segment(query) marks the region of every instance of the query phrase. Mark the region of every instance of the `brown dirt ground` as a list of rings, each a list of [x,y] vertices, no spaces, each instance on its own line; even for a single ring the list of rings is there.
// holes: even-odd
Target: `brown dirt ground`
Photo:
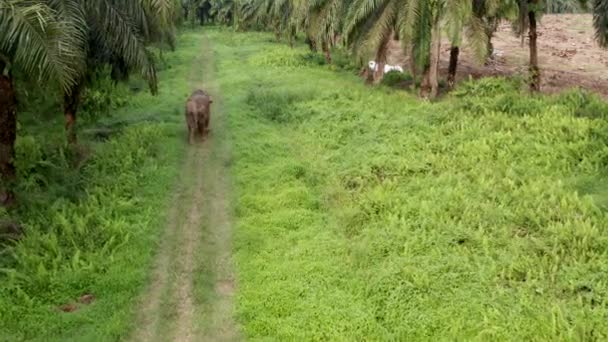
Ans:
[[[608,49],[601,49],[594,39],[592,24],[592,16],[588,14],[543,15],[539,28],[539,61],[542,71],[542,90],[547,93],[555,93],[573,87],[578,87],[598,93],[608,98]],[[512,32],[510,23],[504,21],[500,26],[493,40],[496,56],[487,66],[476,62],[471,51],[464,42],[457,76],[457,80],[490,76],[525,75],[527,71],[528,53],[527,36],[523,46],[520,38],[516,37]],[[408,65],[408,58],[403,55],[402,50],[398,41],[393,41],[391,45],[388,64],[395,64]],[[449,42],[444,41],[442,47],[441,74],[447,74],[449,51]]]

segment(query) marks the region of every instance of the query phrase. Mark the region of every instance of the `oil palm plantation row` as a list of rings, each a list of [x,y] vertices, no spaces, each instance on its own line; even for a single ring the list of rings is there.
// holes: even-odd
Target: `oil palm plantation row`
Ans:
[[[531,91],[540,91],[540,70],[538,64],[537,32],[538,22],[542,13],[581,10],[591,10],[594,14],[594,23],[599,43],[603,46],[608,46],[608,0],[280,0],[276,1],[262,0],[231,1],[231,6],[237,7],[243,15],[237,19],[242,26],[262,25],[274,31],[277,37],[286,36],[292,40],[297,33],[304,33],[312,49],[322,48],[328,62],[331,62],[330,47],[341,41],[359,60],[373,56],[378,64],[378,71],[370,75],[370,81],[377,82],[382,78],[382,70],[387,56],[388,44],[393,37],[399,38],[405,52],[411,59],[410,71],[414,76],[421,75],[420,95],[432,98],[438,95],[439,83],[438,69],[442,38],[448,38],[451,45],[449,66],[447,78],[449,87],[453,86],[458,63],[460,49],[464,36],[481,62],[492,55],[492,37],[500,21],[507,20],[513,22],[514,32],[523,38],[527,36],[530,50],[529,81]]]
[[[208,22],[214,22],[224,24],[229,24],[233,22],[233,18],[237,9],[238,11],[240,2],[239,0],[179,0],[181,5],[183,18],[190,22],[194,22],[198,21],[202,25]]]
[[[15,168],[13,163],[17,121],[17,96],[15,90],[16,72],[32,81],[48,85],[49,93],[56,87],[61,90],[68,140],[74,142],[76,138],[74,128],[81,95],[89,75],[97,69],[106,65],[112,67],[112,75],[117,81],[126,79],[130,73],[139,73],[147,80],[152,94],[157,91],[155,56],[149,47],[153,43],[172,46],[174,42],[174,24],[178,14],[178,0],[136,0],[132,1],[114,0],[0,0],[0,176],[2,183],[0,201],[6,204],[13,201],[12,184],[15,179]]]

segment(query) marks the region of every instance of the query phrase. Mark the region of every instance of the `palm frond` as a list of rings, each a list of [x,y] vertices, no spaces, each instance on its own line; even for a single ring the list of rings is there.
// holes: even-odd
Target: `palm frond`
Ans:
[[[139,27],[129,13],[137,15],[132,6],[123,7],[110,0],[98,0],[94,2],[87,2],[88,21],[91,28],[92,38],[100,44],[107,47],[114,54],[120,57],[129,68],[140,70],[144,78],[148,81],[152,93],[156,93],[157,89],[157,83],[154,59],[152,53],[147,49]]]
[[[468,22],[465,31],[467,38],[468,45],[471,47],[478,62],[481,63],[485,61],[488,56],[488,36],[486,28],[482,20],[476,17],[472,17]]]
[[[82,52],[76,48],[78,39],[65,33],[72,32],[73,28],[69,23],[58,19],[56,14],[49,6],[40,3],[34,4],[30,2],[19,0],[0,0],[0,53],[10,58],[13,65],[21,69],[27,74],[40,81],[56,80],[64,90],[69,91],[79,75],[79,66],[74,61],[82,58]]]
[[[599,43],[602,47],[608,47],[608,0],[595,0],[593,9],[594,15],[594,25],[596,32],[596,36]]]

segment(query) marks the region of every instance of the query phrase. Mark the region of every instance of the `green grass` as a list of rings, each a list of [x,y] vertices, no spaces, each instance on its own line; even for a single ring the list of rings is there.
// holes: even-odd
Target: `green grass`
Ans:
[[[200,52],[200,33],[188,32],[180,35],[178,52],[164,54],[165,59],[160,74],[160,96],[154,97],[145,92],[119,95],[128,100],[125,106],[95,121],[84,115],[80,124],[80,148],[76,151],[65,149],[61,116],[32,108],[30,113],[21,113],[17,163],[20,169],[19,210],[9,214],[23,224],[26,230],[25,238],[13,247],[2,249],[0,281],[0,341],[29,340],[54,341],[99,341],[124,339],[132,328],[137,299],[148,277],[152,259],[165,221],[165,214],[185,151],[185,128],[183,124],[183,102],[191,90],[188,81],[194,59]],[[96,298],[95,302],[72,313],[61,313],[56,307],[76,301],[84,293],[92,293]],[[110,135],[109,140],[99,140],[95,134],[100,131]],[[120,87],[118,91],[128,91],[126,87]]]
[[[576,90],[557,97],[530,97],[520,93],[518,81],[493,79],[462,85],[453,95],[436,104],[420,101],[410,94],[385,87],[365,87],[344,58],[343,66],[325,66],[302,46],[294,50],[272,42],[271,35],[260,33],[233,33],[225,29],[211,29],[206,32],[214,44],[216,78],[222,91],[222,111],[228,116],[232,171],[236,220],[234,250],[238,275],[237,312],[245,337],[255,340],[608,340],[608,231],[608,185],[605,174],[608,163],[608,104]],[[83,150],[63,150],[61,118],[42,111],[22,114],[18,152],[22,208],[10,214],[24,224],[28,233],[22,242],[0,253],[0,340],[97,341],[124,339],[133,327],[135,304],[146,282],[184,150],[183,101],[191,89],[188,81],[195,58],[200,54],[201,32],[187,32],[180,37],[178,52],[167,54],[158,98],[141,92],[124,97],[128,105],[99,120],[90,120],[81,127]],[[73,313],[61,313],[56,309],[86,293],[93,293],[97,300]],[[205,279],[196,274],[197,294],[204,302]],[[95,133],[111,134],[110,141],[96,140]]]
[[[273,42],[267,34],[210,31],[216,49],[217,76],[223,92],[225,112],[229,113],[235,160],[233,168],[237,220],[235,249],[239,279],[237,309],[245,335],[251,339],[304,340],[599,340],[608,339],[608,267],[606,261],[608,246],[605,173],[608,159],[608,125],[604,119],[607,105],[595,98],[575,91],[559,97],[529,97],[520,92],[517,81],[487,80],[462,86],[456,95],[436,104],[425,103],[406,93],[384,88],[368,88],[352,72],[337,72],[313,62],[303,46],[292,51]]]

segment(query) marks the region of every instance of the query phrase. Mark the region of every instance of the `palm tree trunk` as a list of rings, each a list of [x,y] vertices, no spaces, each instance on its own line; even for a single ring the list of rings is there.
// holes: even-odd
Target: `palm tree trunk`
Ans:
[[[234,1],[232,11],[233,11],[232,20],[232,24],[233,30],[237,31],[238,29],[238,24],[240,16],[240,1],[236,0],[238,1]]]
[[[528,12],[529,22],[529,38],[530,60],[530,64],[529,68],[530,72],[530,89],[532,92],[536,92],[540,91],[540,85],[541,79],[540,70],[538,64],[537,31],[537,27],[536,16],[535,12],[532,10]]]
[[[431,92],[430,71],[429,73],[430,67],[429,65],[426,65],[422,71],[422,80],[421,80],[419,96],[423,98],[428,98]]]
[[[416,64],[415,47],[412,43],[409,49],[409,66],[411,75],[414,82],[414,87],[415,87],[417,79],[417,68]]]
[[[76,115],[80,99],[80,94],[81,86],[82,85],[78,84],[71,89],[71,93],[64,93],[64,107],[65,127],[67,140],[69,144],[74,144],[77,142],[76,125]]]
[[[497,29],[497,25],[494,23],[487,23],[485,29],[487,37],[487,59],[489,60],[493,59],[494,51],[493,41],[494,35]]]
[[[594,26],[598,42],[601,47],[608,48],[608,0],[595,0],[593,4],[594,22]]]
[[[490,65],[491,63],[494,59],[494,51],[493,40],[494,32],[490,30],[490,29],[486,27],[485,31],[487,36],[486,47],[486,58],[484,64],[486,66]]]
[[[294,27],[292,27],[291,29],[290,27],[289,44],[291,48],[293,48],[295,43],[296,35],[296,31]]]
[[[437,21],[433,26],[431,37],[430,65],[429,76],[429,80],[431,88],[430,97],[432,99],[437,97],[439,93],[439,79],[438,81],[439,73],[439,68],[441,44],[441,27]]]
[[[115,85],[119,82],[126,81],[129,77],[129,71],[126,64],[122,58],[113,58],[110,64],[111,66],[111,71],[110,76]],[[163,59],[162,53],[162,49],[160,49],[160,59]]]
[[[327,64],[332,64],[332,58],[331,53],[328,42],[327,41],[323,41],[322,44],[322,48],[325,58]]]
[[[196,6],[193,4],[191,4],[188,11],[188,20],[190,21],[190,25],[193,27],[195,27],[196,21]]]
[[[369,68],[369,66],[364,66],[365,70],[363,74],[363,75],[365,78],[365,84],[370,85],[372,85],[374,82],[374,71]]]
[[[316,41],[312,38],[308,37],[306,40],[307,43],[311,52],[317,52],[317,48]]]
[[[274,30],[275,38],[276,42],[280,42],[281,40],[281,32],[279,28],[280,27],[275,27]]]
[[[458,46],[452,46],[450,52],[450,57],[448,74],[447,81],[449,89],[453,89],[454,88],[457,69],[458,66],[459,54],[460,51]]]
[[[13,189],[16,178],[16,170],[14,164],[16,132],[17,124],[17,103],[13,80],[10,73],[6,75],[3,73],[6,66],[6,62],[0,61],[0,182],[0,205],[9,206],[13,204],[15,200]]]

